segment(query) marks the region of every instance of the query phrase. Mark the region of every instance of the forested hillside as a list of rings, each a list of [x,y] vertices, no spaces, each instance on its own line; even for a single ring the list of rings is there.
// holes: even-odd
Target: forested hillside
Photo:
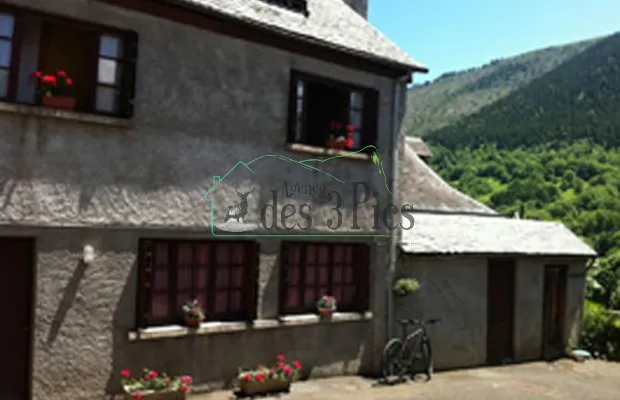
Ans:
[[[588,242],[601,256],[589,277],[589,298],[609,308],[620,308],[620,33],[608,37],[545,50],[498,62],[504,65],[491,74],[489,65],[477,70],[457,73],[410,92],[411,107],[421,107],[420,116],[410,129],[409,134],[424,136],[433,150],[432,166],[451,184],[510,217],[517,210],[527,218],[561,221]],[[520,64],[527,77],[516,79],[509,71],[509,60],[517,71]],[[614,349],[604,351],[620,359],[620,343],[616,343]],[[523,65],[515,60],[527,60]]]
[[[597,42],[598,38],[562,46],[557,46],[530,52],[510,58],[494,60],[484,66],[444,74],[430,84],[416,85],[409,92],[405,124],[408,131],[416,136],[424,136],[430,132],[449,125],[464,117],[472,114],[557,67],[577,54]]]

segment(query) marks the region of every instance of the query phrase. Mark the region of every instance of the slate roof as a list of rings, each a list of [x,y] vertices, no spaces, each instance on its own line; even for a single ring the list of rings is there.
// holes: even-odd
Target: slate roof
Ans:
[[[416,211],[429,211],[450,212],[496,214],[495,211],[454,188],[447,183],[429,166],[417,155],[412,145],[406,140],[401,159],[399,181],[397,190],[400,191],[401,200],[403,204],[411,204]]]
[[[422,139],[418,137],[414,137],[408,136],[410,137],[406,137],[406,143],[411,146],[417,155],[423,157],[431,157],[432,153],[430,149],[426,143]]]
[[[308,42],[319,44],[353,54],[380,61],[386,61],[393,64],[415,70],[426,72],[427,68],[418,62],[401,49],[344,2],[340,0],[308,0],[308,16],[259,0],[175,0],[176,3],[197,7],[207,12],[215,13],[240,20],[284,35],[298,38]]]
[[[406,253],[419,254],[498,254],[556,256],[578,256],[595,257],[597,253],[561,223],[509,218],[494,216],[421,213],[412,213],[415,223],[411,229],[402,231],[401,249]],[[410,224],[406,220],[403,224]]]

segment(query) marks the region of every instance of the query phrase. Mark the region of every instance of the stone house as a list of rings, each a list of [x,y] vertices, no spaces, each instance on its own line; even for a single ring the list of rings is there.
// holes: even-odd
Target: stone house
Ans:
[[[499,363],[551,359],[562,355],[568,345],[574,345],[580,331],[585,291],[585,273],[590,261],[596,257],[596,253],[562,224],[504,217],[447,184],[422,159],[431,155],[418,139],[402,146],[399,191],[402,201],[412,205],[415,229],[403,231],[394,278],[415,278],[420,284],[420,289],[410,297],[394,299],[392,329],[396,333],[398,319],[415,317],[442,320],[429,329],[433,342],[434,366],[439,369],[457,368]]]
[[[0,335],[0,352],[12,360],[0,375],[0,399],[80,400],[120,393],[119,371],[147,367],[175,374],[191,374],[199,390],[227,386],[240,368],[270,362],[278,352],[303,360],[305,376],[377,372],[386,332],[384,319],[389,291],[382,266],[393,261],[395,239],[384,226],[375,227],[372,213],[394,203],[396,142],[404,108],[405,88],[413,73],[427,70],[367,23],[367,2],[332,0],[62,0],[6,0],[0,6],[0,171],[0,252],[8,275],[0,286],[5,327]],[[261,221],[261,206],[270,201],[272,190],[296,188],[326,188],[336,184],[342,207],[334,213],[334,203],[319,199],[312,203],[312,226],[304,236],[291,236],[286,222],[303,223],[302,214],[267,228]],[[29,79],[33,71],[52,72],[62,68],[73,80],[74,111],[47,108]],[[354,126],[351,139],[356,154],[342,158],[342,151],[326,148],[324,133],[330,120]],[[242,195],[247,201],[243,223],[258,230],[243,237],[214,229],[214,221],[224,218],[229,207],[241,207]],[[207,321],[193,332],[181,325],[180,306],[197,297],[206,309]],[[337,294],[340,309],[329,323],[319,323],[315,313],[315,301],[325,292]],[[307,200],[289,197],[290,201],[267,211],[263,220],[283,215],[292,208],[301,209]],[[361,183],[374,200],[356,207],[352,182]],[[390,213],[384,219],[390,224],[399,219]]]
[[[53,400],[102,398],[120,391],[119,374],[122,369],[152,368],[174,374],[192,374],[199,390],[227,386],[239,368],[270,362],[277,352],[302,360],[306,377],[379,372],[382,350],[397,315],[438,315],[449,319],[435,334],[439,367],[482,363],[482,308],[468,332],[478,340],[467,349],[447,335],[462,325],[449,325],[455,297],[436,297],[449,308],[439,310],[419,301],[395,304],[390,291],[395,273],[419,277],[423,287],[417,297],[440,296],[432,288],[444,272],[450,277],[457,257],[480,279],[473,283],[484,286],[485,257],[492,253],[482,242],[455,249],[435,238],[427,253],[417,246],[416,229],[429,235],[425,211],[442,209],[448,222],[481,206],[442,183],[399,136],[407,85],[413,73],[427,70],[367,23],[367,1],[331,0],[63,0],[62,4],[43,0],[6,0],[0,6],[0,130],[0,253],[8,275],[0,284],[5,327],[0,334],[0,352],[12,360],[0,375],[0,398]],[[35,69],[46,72],[63,69],[74,79],[75,111],[46,108],[28,78]],[[531,288],[518,297],[517,311],[539,301],[543,258],[530,257],[517,248],[518,261],[517,282],[527,281]],[[352,154],[325,147],[324,132],[330,120],[353,125]],[[183,327],[179,307],[197,297],[205,307],[208,319],[196,331]],[[339,310],[329,322],[320,322],[314,312],[317,298],[328,291],[339,299]],[[416,230],[391,230],[400,215],[384,211],[406,202],[414,206]],[[514,331],[523,354],[534,354],[538,332],[530,325]],[[577,277],[568,285],[570,318],[576,319],[580,308],[575,299],[584,279]],[[589,252],[573,241],[578,254],[565,253],[572,269],[580,271]],[[229,213],[242,211],[243,219],[230,229]],[[300,211],[311,205],[311,222]],[[558,241],[571,235],[557,228]],[[484,293],[474,290],[472,299],[485,299]],[[553,258],[558,250],[536,255]]]

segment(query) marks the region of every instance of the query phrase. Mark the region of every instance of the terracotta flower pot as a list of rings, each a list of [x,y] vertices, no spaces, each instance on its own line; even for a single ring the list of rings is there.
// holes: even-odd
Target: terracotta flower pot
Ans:
[[[46,107],[61,109],[68,110],[74,110],[76,102],[75,98],[67,96],[62,96],[53,95],[49,96],[42,96],[42,104]]]
[[[199,328],[204,319],[202,318],[194,317],[190,317],[186,316],[184,319],[187,326],[191,328]]]
[[[320,308],[318,309],[321,316],[325,318],[329,318],[332,316],[333,312],[334,311],[330,308]]]
[[[347,145],[346,141],[339,141],[332,139],[328,139],[326,143],[326,145],[328,148],[344,150],[345,149],[347,149]]]

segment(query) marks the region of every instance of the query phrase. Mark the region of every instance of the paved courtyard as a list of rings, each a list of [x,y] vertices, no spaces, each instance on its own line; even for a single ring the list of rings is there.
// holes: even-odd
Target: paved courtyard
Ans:
[[[599,361],[589,361],[585,363],[576,363],[567,359],[550,364],[542,362],[501,367],[473,369],[439,373],[429,382],[410,382],[390,387],[378,386],[372,381],[357,377],[342,377],[316,380],[295,383],[290,394],[280,396],[279,400],[322,400],[327,399],[350,400],[399,400],[412,399],[435,400],[455,400],[481,399],[502,400],[544,399],[613,400],[620,399],[620,363],[607,363]],[[191,396],[191,400],[225,400],[234,399],[230,391]],[[262,397],[266,400],[273,397]]]

